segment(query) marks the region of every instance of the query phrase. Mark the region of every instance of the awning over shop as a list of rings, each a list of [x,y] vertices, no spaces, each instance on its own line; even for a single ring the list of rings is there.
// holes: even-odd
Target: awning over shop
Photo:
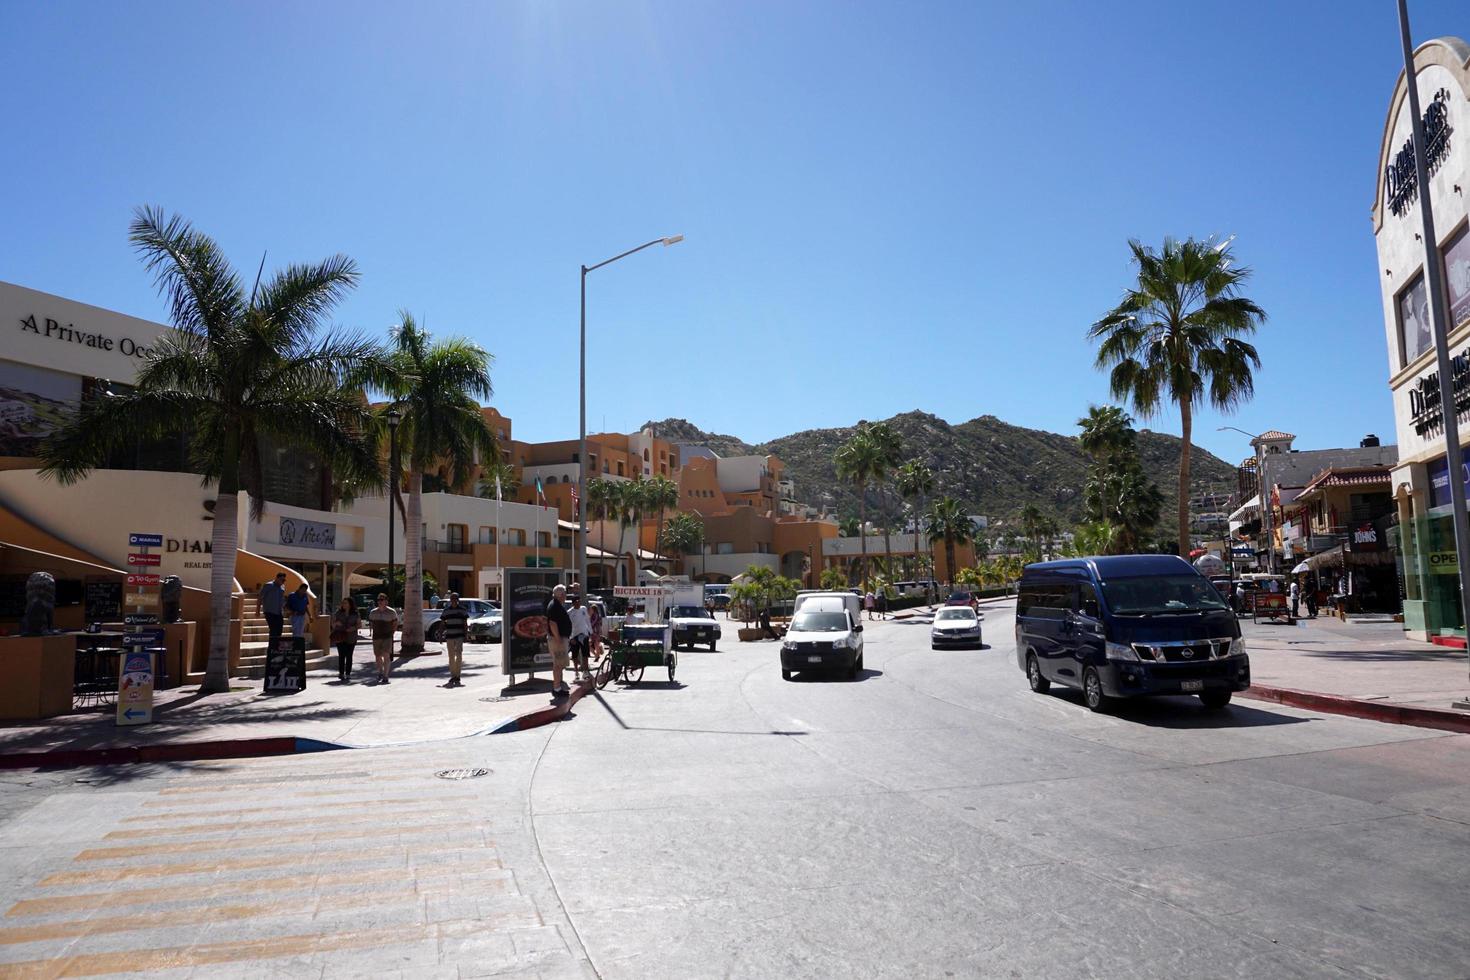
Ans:
[[[1307,558],[1304,563],[1314,572],[1343,568],[1345,564],[1354,567],[1368,567],[1392,565],[1395,560],[1393,552],[1388,550],[1353,552],[1347,551],[1345,546],[1341,544]]]
[[[1242,523],[1252,520],[1259,519],[1260,507],[1260,496],[1255,494],[1229,515],[1228,520],[1231,524]]]

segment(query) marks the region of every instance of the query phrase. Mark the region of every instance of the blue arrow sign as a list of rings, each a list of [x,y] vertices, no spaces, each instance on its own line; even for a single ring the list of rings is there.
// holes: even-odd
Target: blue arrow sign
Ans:
[[[155,533],[144,533],[134,532],[129,534],[128,539],[129,546],[136,547],[160,547],[163,543],[163,538],[161,534]]]
[[[133,708],[129,708],[124,711],[124,716],[130,720],[136,716],[146,716],[147,712]]]

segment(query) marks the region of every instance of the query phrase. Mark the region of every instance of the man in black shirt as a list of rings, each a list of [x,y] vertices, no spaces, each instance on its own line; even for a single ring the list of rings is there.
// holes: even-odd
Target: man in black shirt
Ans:
[[[553,685],[553,697],[569,696],[569,688],[563,683],[563,672],[569,662],[569,643],[572,631],[570,616],[564,605],[566,590],[563,585],[556,585],[553,590],[551,601],[547,604],[548,635],[547,640],[552,659]]]

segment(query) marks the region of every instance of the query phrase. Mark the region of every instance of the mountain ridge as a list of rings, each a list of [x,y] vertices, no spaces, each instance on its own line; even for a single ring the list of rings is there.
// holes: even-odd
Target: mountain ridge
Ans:
[[[1013,425],[989,413],[957,424],[916,409],[881,420],[891,426],[902,440],[904,459],[923,459],[936,474],[936,496],[954,496],[971,512],[1002,520],[1017,518],[1023,505],[1032,501],[1044,512],[1066,525],[1080,522],[1088,459],[1076,437]],[[797,499],[849,517],[858,513],[857,490],[837,479],[832,456],[860,425],[808,429],[759,443],[749,443],[734,435],[707,432],[682,417],[644,423],[658,436],[680,444],[703,446],[720,455],[776,455],[786,466],[786,473],[795,483]],[[1180,438],[1141,428],[1137,437],[1144,470],[1165,496],[1159,533],[1167,535],[1177,498],[1177,472]],[[1192,456],[1192,488],[1234,488],[1236,468],[1195,444]],[[869,519],[881,513],[898,516],[902,502],[868,491]]]

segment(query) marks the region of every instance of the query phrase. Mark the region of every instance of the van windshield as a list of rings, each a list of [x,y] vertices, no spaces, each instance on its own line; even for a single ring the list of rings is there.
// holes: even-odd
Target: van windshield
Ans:
[[[842,612],[804,612],[797,615],[791,626],[792,631],[813,632],[839,632],[848,630],[848,623],[846,613]]]
[[[1120,615],[1136,615],[1201,611],[1225,610],[1229,608],[1214,587],[1205,578],[1190,574],[1179,574],[1109,579],[1103,583],[1103,591],[1113,613]]]
[[[670,615],[679,618],[708,618],[708,614],[704,608],[696,606],[679,606],[672,609]]]

